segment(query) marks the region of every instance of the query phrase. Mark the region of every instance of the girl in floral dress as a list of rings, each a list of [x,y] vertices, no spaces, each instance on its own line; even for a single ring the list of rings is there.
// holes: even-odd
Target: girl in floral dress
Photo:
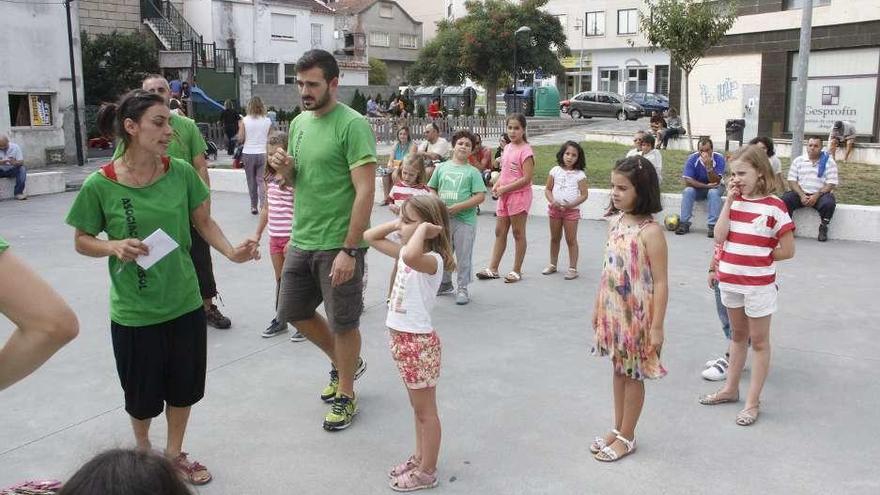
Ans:
[[[659,184],[656,170],[648,160],[640,156],[634,156],[618,162],[613,170],[611,198],[614,208],[620,212],[611,218],[602,274],[594,309],[592,322],[595,333],[594,355],[611,357],[613,368],[615,427],[603,437],[596,437],[590,448],[598,461],[615,461],[635,451],[635,430],[644,402],[644,378],[661,378],[667,373],[660,361],[660,351],[664,336],[663,324],[667,302],[667,248],[662,228],[653,221],[652,214],[661,211]]]

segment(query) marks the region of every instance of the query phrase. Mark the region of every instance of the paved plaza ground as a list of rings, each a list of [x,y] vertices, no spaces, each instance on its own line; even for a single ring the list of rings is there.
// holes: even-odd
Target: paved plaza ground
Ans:
[[[712,243],[703,234],[669,235],[670,296],[663,356],[670,375],[647,385],[646,405],[637,433],[638,451],[614,465],[599,464],[588,454],[589,439],[611,427],[611,367],[607,360],[589,356],[590,316],[605,239],[604,222],[581,221],[581,278],[572,282],[539,273],[547,261],[548,219],[531,218],[528,227],[529,248],[521,284],[476,281],[471,285],[472,304],[459,308],[449,296],[439,299],[433,318],[444,345],[443,368],[438,393],[443,432],[438,493],[529,494],[617,493],[866,494],[880,492],[878,431],[880,344],[876,331],[880,256],[877,244],[797,239],[797,257],[780,265],[780,308],[772,324],[773,359],[758,423],[747,429],[733,423],[740,405],[700,406],[697,397],[718,387],[700,378],[702,363],[725,348],[705,274]],[[207,396],[194,408],[184,448],[213,471],[215,481],[197,491],[203,494],[386,494],[388,467],[412,453],[412,412],[387,347],[384,302],[391,260],[370,251],[367,309],[361,322],[368,371],[357,383],[361,412],[349,430],[329,434],[320,427],[327,408],[317,397],[327,380],[328,362],[311,343],[291,343],[286,336],[264,339],[258,335],[272,317],[273,283],[269,259],[237,266],[214,254],[216,276],[232,329],[209,330]],[[0,234],[68,300],[79,316],[81,335],[35,374],[0,394],[0,487],[29,478],[66,478],[99,450],[134,444],[110,346],[106,261],[79,256],[73,249],[73,230],[62,223],[74,193],[0,203]],[[257,219],[249,214],[246,195],[214,193],[213,213],[233,243],[252,233]],[[475,267],[486,265],[493,240],[494,217],[484,212],[479,219]],[[164,441],[164,421],[155,421],[152,437],[157,447]],[[11,324],[0,320],[0,341],[9,336]],[[388,212],[376,207],[373,222],[390,219]],[[512,243],[501,269],[510,270]]]

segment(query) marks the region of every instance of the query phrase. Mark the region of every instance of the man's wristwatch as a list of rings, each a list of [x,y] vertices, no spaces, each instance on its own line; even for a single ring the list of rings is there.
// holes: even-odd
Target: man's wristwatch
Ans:
[[[353,258],[357,257],[358,249],[356,248],[350,248],[344,247],[340,250],[349,256]]]

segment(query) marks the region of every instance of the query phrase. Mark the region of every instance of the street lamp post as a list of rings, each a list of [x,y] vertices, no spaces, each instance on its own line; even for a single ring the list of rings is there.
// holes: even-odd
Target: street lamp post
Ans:
[[[81,123],[79,115],[78,94],[76,76],[72,26],[70,6],[72,0],[65,0],[64,4],[66,12],[68,40],[69,48],[70,70],[71,74],[74,120],[74,128],[77,159],[77,163],[80,167],[84,165],[84,158],[83,145],[81,131]]]
[[[517,87],[517,74],[518,70],[517,61],[517,50],[518,46],[517,41],[517,36],[521,33],[527,32],[531,32],[531,28],[527,26],[520,26],[514,33],[514,45],[513,70],[513,83],[514,105],[514,111],[517,112],[519,111]]]
[[[583,49],[583,30],[584,26],[582,21],[579,17],[575,22],[574,27],[578,32],[578,37],[580,41],[580,48],[578,57],[577,74],[577,84],[572,96],[579,93],[582,87],[582,77]]]

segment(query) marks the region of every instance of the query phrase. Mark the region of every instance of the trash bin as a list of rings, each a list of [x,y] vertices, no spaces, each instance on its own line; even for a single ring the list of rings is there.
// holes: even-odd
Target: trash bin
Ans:
[[[732,142],[738,142],[740,148],[743,144],[745,123],[745,119],[727,119],[725,126],[726,137],[725,146],[725,151],[729,151],[729,144]]]
[[[534,116],[551,117],[560,117],[560,112],[559,105],[560,99],[558,89],[554,86],[543,86],[536,89],[534,109]]]
[[[505,91],[504,98],[507,114],[516,113],[521,113],[526,116],[532,116],[534,107],[534,95],[533,88],[529,87],[521,88],[516,91],[516,95],[512,90]]]

